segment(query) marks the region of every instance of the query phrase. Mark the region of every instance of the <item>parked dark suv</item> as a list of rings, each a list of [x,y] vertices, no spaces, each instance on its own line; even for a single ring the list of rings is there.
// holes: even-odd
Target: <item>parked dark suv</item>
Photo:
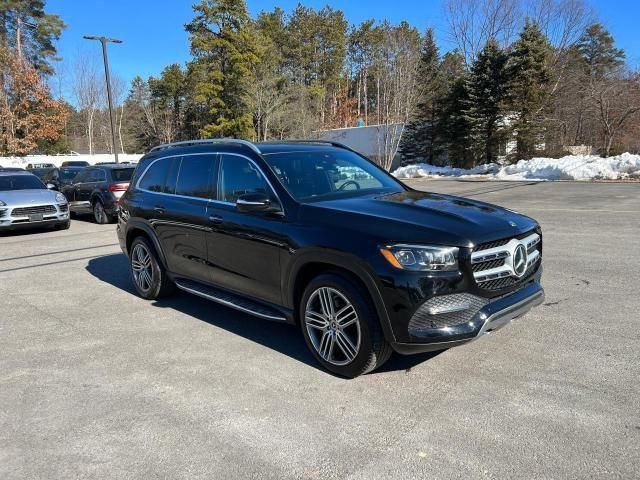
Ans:
[[[105,224],[115,220],[118,202],[128,187],[135,168],[133,166],[113,163],[84,168],[76,174],[70,184],[62,185],[60,189],[67,199],[72,213],[81,214],[91,212],[96,223]]]
[[[340,144],[316,141],[254,144],[235,139],[185,142],[157,147],[141,159],[131,184],[121,201],[117,231],[122,250],[129,255],[132,280],[140,296],[151,300],[169,294],[174,287],[266,319],[299,325],[310,349],[321,364],[339,375],[353,377],[373,370],[387,360],[393,350],[405,354],[445,349],[465,343],[498,329],[542,302],[545,295],[540,284],[542,244],[541,229],[533,219],[490,204],[447,195],[421,192],[409,188],[365,158]]]

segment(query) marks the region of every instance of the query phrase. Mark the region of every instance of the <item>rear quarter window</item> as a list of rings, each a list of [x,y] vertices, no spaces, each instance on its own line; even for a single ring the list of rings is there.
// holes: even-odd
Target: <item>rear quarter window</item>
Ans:
[[[129,182],[131,179],[135,168],[123,168],[119,169],[112,169],[112,177],[113,181],[118,182]]]
[[[168,158],[164,158],[158,160],[151,164],[142,177],[138,185],[142,189],[148,190],[154,192],[165,192],[165,187],[167,175],[172,163],[172,159]]]

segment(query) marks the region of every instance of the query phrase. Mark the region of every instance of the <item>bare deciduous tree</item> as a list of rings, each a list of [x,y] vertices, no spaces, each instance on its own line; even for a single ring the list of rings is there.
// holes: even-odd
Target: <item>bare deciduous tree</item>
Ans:
[[[420,55],[420,38],[418,32],[404,24],[400,24],[397,28],[386,29],[380,57],[376,66],[377,77],[376,81],[379,91],[378,111],[379,125],[377,134],[378,140],[378,152],[379,162],[384,169],[390,170],[399,147],[405,126],[412,114],[417,102],[418,91],[417,86],[417,73]]]
[[[467,65],[471,65],[479,52],[485,45],[490,38],[494,38],[504,47],[510,44],[522,23],[520,4],[519,0],[445,0],[445,13],[449,26],[449,33],[452,40],[464,58]]]
[[[104,81],[92,57],[87,55],[80,55],[76,61],[74,66],[72,91],[77,106],[84,118],[87,143],[89,154],[94,154],[94,147],[95,125],[97,114],[101,107],[104,101]]]
[[[605,156],[609,156],[613,145],[617,137],[626,125],[633,120],[640,120],[640,73],[627,73],[623,79],[607,78],[593,82],[591,96],[597,108],[598,119],[602,127],[602,152]]]

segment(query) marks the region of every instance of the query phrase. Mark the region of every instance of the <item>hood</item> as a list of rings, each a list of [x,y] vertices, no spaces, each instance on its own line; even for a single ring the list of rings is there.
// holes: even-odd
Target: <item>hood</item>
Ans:
[[[336,213],[330,217],[334,221],[360,230],[365,229],[390,242],[420,242],[465,247],[526,232],[538,226],[535,220],[499,206],[455,196],[417,191],[405,191],[383,195],[371,195],[334,199],[314,202],[308,205],[325,210],[330,209]],[[339,220],[339,211],[350,218]],[[373,222],[373,217],[380,221]],[[366,220],[360,222],[360,217]]]
[[[47,190],[49,189],[28,189],[26,190],[20,190],[0,191],[0,200],[6,203],[10,206],[29,205],[37,205],[57,203],[55,197],[58,192]]]

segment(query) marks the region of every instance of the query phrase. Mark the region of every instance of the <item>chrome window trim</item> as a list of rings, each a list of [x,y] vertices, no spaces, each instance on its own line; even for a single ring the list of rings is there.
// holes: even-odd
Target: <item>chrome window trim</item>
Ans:
[[[278,200],[283,214],[286,214],[284,205],[275,190],[272,184],[266,176],[264,172],[256,162],[250,158],[241,154],[226,152],[198,152],[200,153],[179,154],[166,156],[162,156],[151,161],[146,167],[137,180],[135,184],[135,189],[148,193],[158,195],[204,201],[233,206],[237,206],[235,203],[217,199],[187,196],[178,194],[173,194],[162,192],[155,192],[140,187],[139,184],[146,174],[151,166],[157,162],[164,159],[201,155],[211,155],[215,156],[228,155],[241,157],[252,163],[260,173],[271,189],[274,195]],[[218,168],[218,174],[216,180],[216,196],[218,193],[217,183],[219,182],[220,168]],[[219,167],[221,164],[221,157],[220,162]]]

